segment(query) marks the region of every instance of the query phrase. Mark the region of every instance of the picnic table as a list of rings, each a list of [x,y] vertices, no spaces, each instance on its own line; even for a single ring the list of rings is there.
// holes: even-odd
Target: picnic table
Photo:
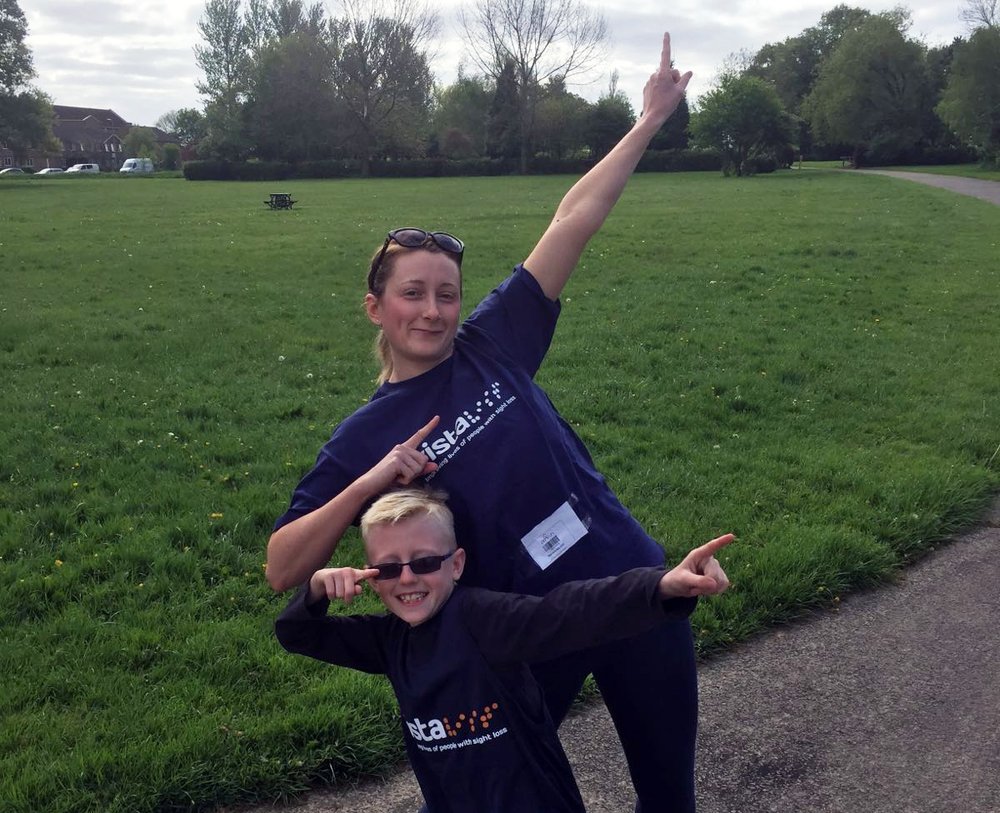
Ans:
[[[270,199],[263,202],[272,209],[291,209],[296,201],[293,200],[290,193],[270,193]]]

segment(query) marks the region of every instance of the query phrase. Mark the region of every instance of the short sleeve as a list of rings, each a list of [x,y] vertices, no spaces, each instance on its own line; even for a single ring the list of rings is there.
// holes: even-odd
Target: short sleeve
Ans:
[[[560,311],[560,303],[547,298],[536,279],[521,265],[517,265],[512,274],[483,299],[463,325],[461,333],[471,340],[487,337],[502,349],[506,356],[534,376],[543,361],[552,340]]]

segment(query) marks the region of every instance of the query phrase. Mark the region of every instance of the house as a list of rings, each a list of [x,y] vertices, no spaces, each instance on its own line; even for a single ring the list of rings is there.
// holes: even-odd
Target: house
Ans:
[[[68,167],[77,163],[98,163],[103,171],[117,171],[126,157],[123,151],[123,142],[132,125],[112,110],[58,105],[53,105],[53,134],[61,144],[61,151],[30,150],[24,155],[16,155],[4,145],[0,145],[0,167],[19,166],[37,170],[47,166]],[[154,127],[148,127],[158,145],[177,142],[176,136]]]

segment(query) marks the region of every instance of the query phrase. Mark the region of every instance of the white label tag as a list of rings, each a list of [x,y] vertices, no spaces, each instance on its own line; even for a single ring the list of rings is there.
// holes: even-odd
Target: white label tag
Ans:
[[[549,517],[537,525],[521,539],[523,545],[539,567],[544,570],[587,533],[587,529],[568,502],[565,502]]]

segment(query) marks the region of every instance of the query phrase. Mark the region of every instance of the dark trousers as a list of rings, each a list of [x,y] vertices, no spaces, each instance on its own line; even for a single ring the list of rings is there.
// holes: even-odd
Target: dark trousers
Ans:
[[[685,620],[665,623],[642,635],[532,666],[532,670],[543,689],[550,712],[557,725],[565,717],[587,674],[592,673],[618,732],[637,796],[636,813],[692,813],[695,809],[694,764],[697,723],[697,680],[693,642],[689,623]]]

